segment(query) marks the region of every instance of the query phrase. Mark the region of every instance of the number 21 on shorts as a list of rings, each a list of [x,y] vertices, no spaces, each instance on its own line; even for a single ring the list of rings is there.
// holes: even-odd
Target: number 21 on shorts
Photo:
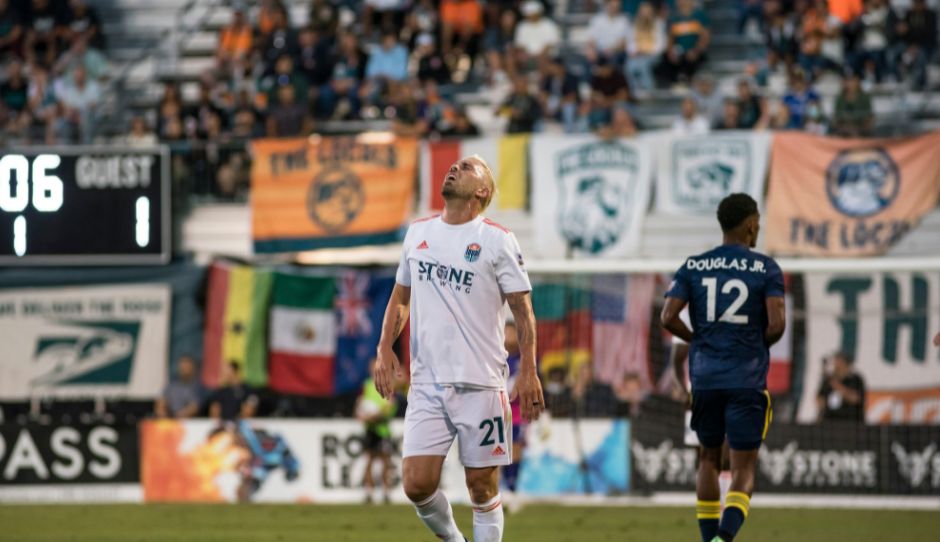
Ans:
[[[505,441],[504,422],[502,417],[497,416],[491,419],[485,419],[479,424],[479,429],[486,430],[486,432],[479,446],[489,446],[493,445],[497,442],[493,437],[494,428],[498,435],[499,444],[503,444]]]

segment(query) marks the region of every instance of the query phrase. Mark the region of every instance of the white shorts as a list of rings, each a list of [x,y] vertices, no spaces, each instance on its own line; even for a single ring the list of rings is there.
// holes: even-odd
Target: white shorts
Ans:
[[[512,462],[512,418],[507,392],[502,389],[482,389],[424,384],[415,384],[409,389],[403,445],[403,457],[428,455],[446,456],[456,436],[458,440],[460,462],[465,466],[474,468],[507,465]]]

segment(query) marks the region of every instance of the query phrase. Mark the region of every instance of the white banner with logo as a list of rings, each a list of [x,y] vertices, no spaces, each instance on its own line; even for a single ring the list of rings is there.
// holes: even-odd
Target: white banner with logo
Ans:
[[[799,422],[814,422],[818,417],[816,396],[830,369],[825,361],[838,350],[855,354],[855,370],[866,382],[866,419],[870,423],[940,424],[940,352],[932,343],[932,337],[940,327],[940,273],[893,272],[864,274],[807,274],[805,281],[807,319],[806,358],[802,396],[798,413]]]
[[[183,422],[173,420],[149,421],[141,424],[141,479],[145,500],[149,502],[311,502],[354,503],[363,502],[366,495],[362,487],[367,461],[362,424],[354,420],[292,420],[254,419],[222,426],[212,420],[190,420]],[[446,459],[440,485],[452,502],[469,503],[463,468],[459,462],[455,443]],[[394,502],[408,502],[401,487],[401,438],[404,425],[400,419],[392,422],[391,456],[392,486],[388,494]],[[374,478],[380,488],[380,465],[377,460],[373,467]]]
[[[713,214],[720,201],[729,194],[739,192],[747,193],[760,203],[763,197],[771,139],[770,132],[731,131],[710,134],[706,137],[698,136],[687,136],[665,133],[650,136],[654,141],[653,148],[657,156],[655,211],[666,214]]]
[[[0,400],[22,400],[34,397],[67,397],[88,396],[125,397],[145,399],[157,397],[164,385],[166,377],[171,289],[162,283],[133,285],[21,289],[0,291],[0,339],[5,348],[0,360]]]
[[[530,151],[532,167],[532,204],[537,255],[546,258],[564,258],[569,249],[574,257],[593,258],[622,258],[635,254],[638,248],[642,226],[649,200],[652,168],[649,140],[643,138],[603,140],[595,136],[540,135],[532,137]]]

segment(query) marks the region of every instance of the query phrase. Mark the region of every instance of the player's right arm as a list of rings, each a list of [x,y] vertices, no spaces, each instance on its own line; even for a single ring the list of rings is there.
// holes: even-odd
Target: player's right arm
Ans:
[[[396,283],[389,300],[384,317],[381,334],[377,350],[377,360],[374,367],[374,377],[376,388],[385,399],[391,400],[393,396],[396,376],[401,377],[401,365],[393,349],[394,343],[401,333],[409,317],[411,287]]]

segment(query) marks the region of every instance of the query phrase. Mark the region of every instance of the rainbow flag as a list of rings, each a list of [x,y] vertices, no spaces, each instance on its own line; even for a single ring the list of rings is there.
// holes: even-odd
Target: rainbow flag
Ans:
[[[241,368],[246,383],[255,387],[265,386],[268,382],[266,340],[269,300],[271,292],[272,276],[271,272],[246,266],[223,263],[217,263],[210,265],[209,274],[202,371],[202,383],[209,388],[219,387],[222,363],[237,363]]]

